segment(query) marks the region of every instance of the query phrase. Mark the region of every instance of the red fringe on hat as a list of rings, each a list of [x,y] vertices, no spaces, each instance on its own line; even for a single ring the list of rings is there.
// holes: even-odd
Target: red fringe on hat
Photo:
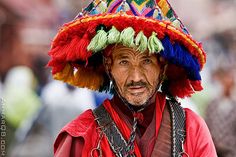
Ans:
[[[47,65],[47,66],[52,67],[52,73],[53,75],[57,73],[62,71],[66,65],[66,62],[60,61],[55,59],[51,59],[53,60],[50,60],[48,64]]]
[[[48,55],[49,53],[49,57],[50,56],[54,59],[62,61],[66,61],[66,58],[68,49],[68,45],[63,45],[65,46],[59,46],[54,48],[50,51],[49,51]]]
[[[185,70],[183,68],[176,66],[172,64],[169,64],[166,72],[165,72],[168,79],[169,80],[170,80],[168,88],[169,92],[174,96],[181,97],[179,98],[190,97],[196,91],[200,91],[204,88],[201,85],[201,81],[199,80],[194,81],[187,78]]]
[[[195,80],[197,81],[190,81],[191,86],[192,86],[195,91],[199,91],[203,90],[203,88],[201,84],[201,81],[199,80]]]
[[[49,53],[48,53],[52,58],[52,59],[48,64],[48,66],[52,67],[52,73],[55,74],[63,70],[66,64],[65,62],[74,62],[78,60],[87,62],[88,58],[92,55],[92,52],[91,51],[87,51],[87,46],[89,45],[91,38],[90,40],[89,35],[90,34],[86,33],[81,37],[83,38],[79,38],[79,36],[69,36],[69,32],[63,32],[62,36],[65,38],[62,40],[55,40],[52,47],[53,47]],[[90,28],[90,33],[94,33],[93,32]]]
[[[79,48],[79,41],[80,41],[79,37],[75,36],[68,45],[67,48],[68,48],[66,54],[66,60],[69,61],[75,61],[80,54],[79,53],[80,49]],[[85,54],[87,53],[82,52]]]
[[[169,85],[169,92],[174,96],[181,97],[179,98],[190,97],[194,92],[194,91],[191,85],[189,80],[187,79],[181,79],[183,80],[179,80],[171,81]]]
[[[67,55],[66,60],[69,61],[73,61],[80,60],[87,61],[87,60],[92,54],[92,52],[91,51],[87,51],[87,46],[89,45],[90,41],[88,37],[88,34],[87,33],[85,34],[84,35],[80,40],[76,35],[68,45],[67,48],[68,48],[67,51]]]

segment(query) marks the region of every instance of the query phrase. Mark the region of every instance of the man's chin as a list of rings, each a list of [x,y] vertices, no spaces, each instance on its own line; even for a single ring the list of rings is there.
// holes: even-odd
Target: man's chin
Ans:
[[[133,96],[129,98],[127,99],[129,100],[127,100],[129,104],[133,105],[134,106],[141,106],[145,104],[146,104],[147,100],[147,98],[145,99],[146,98],[142,99],[142,97],[138,96],[134,96],[136,97]]]
[[[145,105],[150,102],[151,104],[152,102],[150,101],[155,101],[150,98],[153,98],[153,94],[147,93],[142,93],[135,95],[137,94],[132,94],[130,93],[128,94],[124,97],[126,101],[130,104],[134,106],[140,106]]]

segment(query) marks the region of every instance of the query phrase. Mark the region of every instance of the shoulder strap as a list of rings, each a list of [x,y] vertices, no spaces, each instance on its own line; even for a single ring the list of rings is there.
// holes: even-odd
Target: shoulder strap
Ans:
[[[106,110],[103,105],[100,105],[99,107],[93,110],[93,113],[98,124],[101,130],[106,136],[108,140],[110,146],[113,151],[116,155],[118,157],[124,157],[125,155],[125,149],[127,145],[127,144],[126,140],[125,140],[114,122],[107,111]]]
[[[163,157],[180,157],[184,154],[186,154],[183,149],[183,145],[185,138],[185,112],[184,110],[176,100],[167,100],[167,104],[164,110],[162,118],[161,124],[156,142],[152,153],[152,157],[160,156]]]
[[[186,135],[186,118],[184,109],[183,109],[177,101],[172,99],[173,100],[168,100],[169,108],[170,108],[172,127],[172,155],[173,157],[177,157],[181,156],[186,153],[184,150],[184,143]]]

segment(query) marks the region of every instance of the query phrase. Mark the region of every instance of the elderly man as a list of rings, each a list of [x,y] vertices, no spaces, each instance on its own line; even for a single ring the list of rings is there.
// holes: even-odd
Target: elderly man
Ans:
[[[192,94],[196,91],[202,90],[200,72],[206,60],[205,53],[199,44],[193,40],[166,0],[140,0],[112,0],[106,1],[101,0],[90,3],[76,19],[63,27],[55,38],[49,53],[51,59],[48,65],[52,68],[52,72],[55,79],[62,80],[75,86],[88,88],[93,90],[108,91],[114,94],[112,100],[105,100],[96,110],[87,110],[63,128],[55,141],[54,152],[56,157],[91,156],[120,157],[133,156],[142,157],[158,156],[165,157],[169,156],[216,157],[216,152],[209,131],[204,121],[189,109],[183,109],[177,101],[178,97],[183,98]]]

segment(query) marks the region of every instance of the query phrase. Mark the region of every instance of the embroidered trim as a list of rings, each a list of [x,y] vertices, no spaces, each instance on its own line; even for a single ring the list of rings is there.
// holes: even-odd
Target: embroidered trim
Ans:
[[[168,101],[169,106],[171,111],[172,129],[172,156],[175,157],[180,157],[184,154],[188,156],[184,149],[184,143],[186,135],[186,118],[184,109],[180,106],[180,102],[179,104],[175,99],[172,99]]]
[[[127,143],[123,136],[122,135],[114,122],[107,111],[106,110],[103,105],[100,105],[99,107],[92,111],[95,117],[95,121],[96,120],[101,130],[106,136],[108,140],[109,144],[113,151],[116,155],[118,157],[124,157],[125,153],[125,149],[127,145]]]

